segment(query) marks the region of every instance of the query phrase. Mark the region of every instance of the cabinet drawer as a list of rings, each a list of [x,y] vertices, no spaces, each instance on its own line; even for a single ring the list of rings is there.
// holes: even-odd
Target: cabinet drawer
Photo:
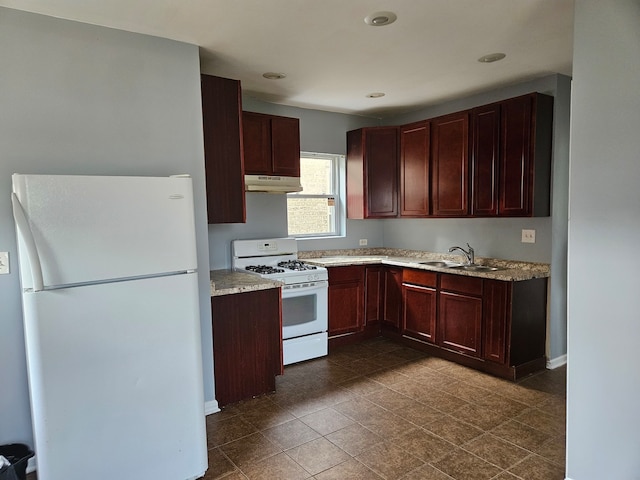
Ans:
[[[441,290],[444,290],[469,294],[478,296],[482,296],[482,279],[478,278],[463,276],[443,274],[441,277]]]
[[[364,282],[364,278],[365,266],[343,266],[341,267],[332,267],[328,268],[328,278],[330,284],[335,283],[356,281],[359,282]]]
[[[404,269],[403,274],[403,283],[407,283],[419,285],[432,287],[436,287],[437,281],[437,273],[420,270]]]

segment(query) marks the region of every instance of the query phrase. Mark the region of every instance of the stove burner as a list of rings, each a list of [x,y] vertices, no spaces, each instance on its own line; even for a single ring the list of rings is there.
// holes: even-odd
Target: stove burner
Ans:
[[[306,264],[298,260],[291,260],[287,261],[278,262],[278,266],[284,268],[291,270],[298,271],[313,270],[317,268],[316,266]]]
[[[261,265],[250,265],[245,267],[246,270],[252,271],[259,274],[267,274],[284,273],[284,270],[280,268],[276,268],[271,266]]]

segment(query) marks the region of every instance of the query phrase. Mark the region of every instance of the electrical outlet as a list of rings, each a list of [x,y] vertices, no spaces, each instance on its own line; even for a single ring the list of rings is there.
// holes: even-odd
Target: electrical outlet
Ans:
[[[9,274],[9,263],[8,252],[0,252],[0,274]]]
[[[524,243],[535,243],[535,230],[531,229],[523,229],[522,232],[521,242]]]
[[[359,241],[359,245],[362,246],[367,246],[368,244],[368,239],[360,239]]]

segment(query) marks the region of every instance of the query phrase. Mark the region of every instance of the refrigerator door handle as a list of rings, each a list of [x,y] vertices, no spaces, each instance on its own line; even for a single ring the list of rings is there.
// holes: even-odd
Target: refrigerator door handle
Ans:
[[[33,291],[42,291],[44,287],[43,277],[41,264],[33,235],[28,220],[20,202],[15,193],[11,194],[13,214],[17,227],[23,239],[29,261],[33,284]]]

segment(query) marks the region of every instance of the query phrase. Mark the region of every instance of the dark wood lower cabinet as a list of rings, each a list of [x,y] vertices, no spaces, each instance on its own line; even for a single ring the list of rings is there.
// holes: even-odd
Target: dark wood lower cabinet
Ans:
[[[545,367],[547,278],[522,281],[504,281],[391,266],[372,265],[366,266],[329,267],[329,348],[360,341],[365,338],[381,334],[403,342],[407,345],[446,359],[502,377],[514,380]]]
[[[384,285],[382,307],[382,326],[396,332],[400,330],[403,308],[402,284],[403,274],[402,268],[392,267],[384,267],[383,281]]]
[[[401,333],[406,336],[430,343],[436,343],[437,273],[415,270],[404,270],[403,275],[402,291],[403,299],[403,319]]]
[[[332,267],[328,269],[329,284],[328,293],[328,309],[329,323],[328,327],[329,345],[333,346],[346,343],[351,339],[346,338],[336,339],[362,333],[364,326],[365,266],[342,266],[340,267]]]
[[[442,274],[439,293],[438,342],[441,346],[458,352],[477,357],[481,357],[482,345],[483,299],[483,280],[479,278]]]
[[[262,394],[275,391],[275,376],[283,374],[282,348],[281,290],[277,288],[237,294],[211,297],[212,313],[215,386],[215,396],[220,406]]]

